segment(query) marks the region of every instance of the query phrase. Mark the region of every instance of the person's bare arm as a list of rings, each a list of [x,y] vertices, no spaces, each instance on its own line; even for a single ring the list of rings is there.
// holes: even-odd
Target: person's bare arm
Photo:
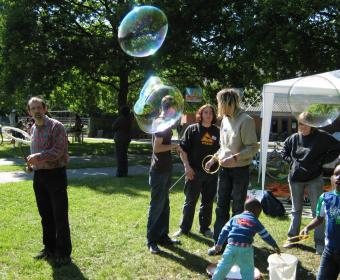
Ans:
[[[185,170],[185,174],[187,179],[189,180],[193,180],[194,178],[195,173],[194,171],[190,165],[188,159],[187,153],[182,149],[181,149],[180,153],[180,157],[183,163]]]
[[[309,231],[313,230],[314,229],[318,226],[322,224],[324,220],[324,217],[318,216],[314,218],[305,228],[301,230],[300,235],[308,235]]]

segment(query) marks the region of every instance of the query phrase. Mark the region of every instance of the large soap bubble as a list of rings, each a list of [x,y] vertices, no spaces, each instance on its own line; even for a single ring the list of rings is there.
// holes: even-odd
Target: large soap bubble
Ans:
[[[138,57],[145,57],[154,54],[161,46],[167,34],[168,26],[166,15],[158,8],[151,6],[141,6],[135,8],[125,16],[118,29],[118,38],[120,45],[124,52],[131,56]]]
[[[302,78],[296,81],[289,90],[288,100],[291,111],[295,118],[307,125],[313,127],[323,127],[331,124],[339,116],[340,110],[340,94],[336,87],[327,78],[317,75]]]
[[[140,128],[147,133],[154,133],[163,131],[174,125],[181,117],[184,107],[184,100],[180,91],[175,87],[164,85],[160,78],[152,75],[147,81],[141,90],[139,98],[134,106],[134,111],[135,117]]]

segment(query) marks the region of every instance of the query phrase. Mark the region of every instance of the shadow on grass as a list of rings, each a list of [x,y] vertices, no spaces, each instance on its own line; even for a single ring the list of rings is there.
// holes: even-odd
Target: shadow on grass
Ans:
[[[309,270],[302,266],[300,261],[299,260],[297,267],[296,275],[296,279],[307,280],[315,280],[316,278],[314,274]]]
[[[214,245],[214,241],[210,239],[208,239],[197,234],[190,232],[188,236],[189,237],[193,239],[198,242],[202,243],[210,247],[212,247]]]
[[[69,154],[72,156],[76,156],[95,155],[103,155],[107,156],[109,155],[113,156],[113,144],[108,142],[106,143],[91,143],[85,142],[81,144],[79,143],[73,143],[69,145]]]
[[[191,271],[202,274],[206,274],[206,268],[210,262],[207,260],[201,257],[194,254],[188,252],[179,247],[168,246],[164,248],[172,251],[174,253],[170,253],[163,250],[161,254],[158,255],[160,256],[174,261]],[[178,256],[174,255],[177,254]]]
[[[87,177],[83,179],[69,179],[69,184],[71,187],[82,188],[88,188],[93,190],[99,192],[110,195],[113,194],[125,194],[131,196],[149,197],[150,189],[148,175],[134,175],[130,177],[124,177],[120,178],[114,177]],[[182,187],[180,187],[181,183],[183,187],[183,178],[173,188],[170,193],[175,193],[182,192]],[[172,186],[178,179],[182,175],[174,174],[172,178]]]
[[[269,256],[270,255],[274,252],[272,251],[267,248],[259,248],[254,246],[254,261],[255,267],[257,267],[260,271],[262,273],[268,273],[268,264],[267,260]]]
[[[296,244],[296,247],[304,251],[315,253],[315,248],[313,248],[313,247],[302,244]]]
[[[75,280],[88,280],[82,273],[76,264],[72,262],[68,265],[57,268],[52,261],[48,261],[49,265],[50,264],[53,271],[53,279],[56,280],[74,279]]]

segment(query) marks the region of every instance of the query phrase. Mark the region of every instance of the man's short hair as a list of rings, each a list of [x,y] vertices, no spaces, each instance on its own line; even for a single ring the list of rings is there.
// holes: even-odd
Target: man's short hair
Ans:
[[[37,102],[41,103],[44,109],[45,109],[47,105],[46,106],[46,102],[41,98],[36,96],[35,97],[31,97],[28,102],[27,105],[28,111],[30,111],[30,106],[33,102]]]
[[[175,98],[173,96],[167,95],[163,97],[161,101],[161,106],[163,111],[167,111],[167,110],[175,105]]]

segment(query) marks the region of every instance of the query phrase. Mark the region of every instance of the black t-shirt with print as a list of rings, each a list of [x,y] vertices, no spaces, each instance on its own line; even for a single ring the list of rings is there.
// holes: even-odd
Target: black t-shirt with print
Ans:
[[[207,128],[201,125],[200,123],[196,123],[189,126],[186,130],[180,142],[182,149],[187,153],[190,166],[195,169],[203,171],[202,166],[202,162],[205,156],[215,154],[219,148],[219,143],[220,133],[219,129],[214,125]]]

